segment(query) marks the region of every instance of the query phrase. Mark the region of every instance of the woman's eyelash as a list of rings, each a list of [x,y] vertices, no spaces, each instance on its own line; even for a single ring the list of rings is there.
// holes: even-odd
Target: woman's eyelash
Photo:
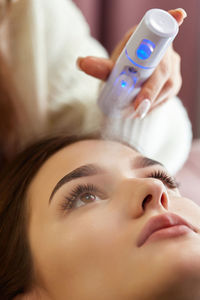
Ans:
[[[95,185],[91,184],[79,184],[71,191],[69,196],[65,197],[64,201],[61,205],[61,209],[63,210],[72,209],[74,206],[76,201],[82,194],[87,193],[89,194],[92,193],[96,195],[97,193],[100,194],[100,193],[102,194],[98,188]]]
[[[147,177],[159,179],[160,180],[169,187],[169,188],[174,189],[179,187],[179,183],[175,180],[176,179],[166,173],[165,171],[158,170],[156,171],[155,171],[148,175]]]

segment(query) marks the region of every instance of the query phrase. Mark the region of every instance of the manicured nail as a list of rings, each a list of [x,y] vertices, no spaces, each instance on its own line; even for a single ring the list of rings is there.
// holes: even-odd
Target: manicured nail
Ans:
[[[178,10],[182,12],[183,16],[184,19],[185,17],[186,19],[187,15],[186,11],[182,8],[178,8],[175,10]]]
[[[78,57],[78,59],[76,61],[76,66],[79,70],[83,70],[81,68],[81,59],[82,61],[83,57]]]
[[[141,119],[143,119],[146,115],[150,108],[151,104],[150,100],[148,99],[144,99],[140,104],[137,109],[136,108],[135,115],[136,115]]]

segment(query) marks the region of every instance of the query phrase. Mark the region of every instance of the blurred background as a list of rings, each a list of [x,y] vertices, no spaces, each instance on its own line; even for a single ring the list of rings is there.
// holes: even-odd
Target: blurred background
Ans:
[[[187,109],[193,128],[194,138],[200,137],[200,38],[200,17],[198,13],[200,12],[200,0],[170,0],[166,1],[156,0],[73,0],[81,10],[90,26],[92,35],[102,43],[110,54],[115,46],[129,29],[140,22],[141,19],[147,10],[153,8],[158,8],[168,10],[178,8],[184,8],[186,11],[188,16],[184,21],[174,42],[174,48],[180,55],[182,59],[181,68],[183,83],[179,96]]]

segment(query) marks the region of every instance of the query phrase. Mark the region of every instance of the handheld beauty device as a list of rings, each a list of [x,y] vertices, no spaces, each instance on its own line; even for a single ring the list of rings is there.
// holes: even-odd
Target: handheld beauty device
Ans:
[[[116,116],[133,101],[135,97],[141,89],[141,85],[149,78],[164,55],[169,45],[171,44],[178,32],[178,22],[167,12],[160,9],[152,9],[148,10],[125,46],[116,63],[107,81],[102,88],[98,101],[99,106],[104,113],[109,116]]]

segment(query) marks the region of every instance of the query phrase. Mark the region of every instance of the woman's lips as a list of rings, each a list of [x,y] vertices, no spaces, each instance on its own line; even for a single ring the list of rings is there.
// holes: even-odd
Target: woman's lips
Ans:
[[[192,231],[197,232],[193,225],[192,225],[178,215],[171,213],[168,213],[164,214],[152,217],[145,225],[140,234],[137,242],[137,246],[140,247],[148,240],[151,240],[156,239],[162,237],[173,237],[181,235],[187,233],[192,230]]]

